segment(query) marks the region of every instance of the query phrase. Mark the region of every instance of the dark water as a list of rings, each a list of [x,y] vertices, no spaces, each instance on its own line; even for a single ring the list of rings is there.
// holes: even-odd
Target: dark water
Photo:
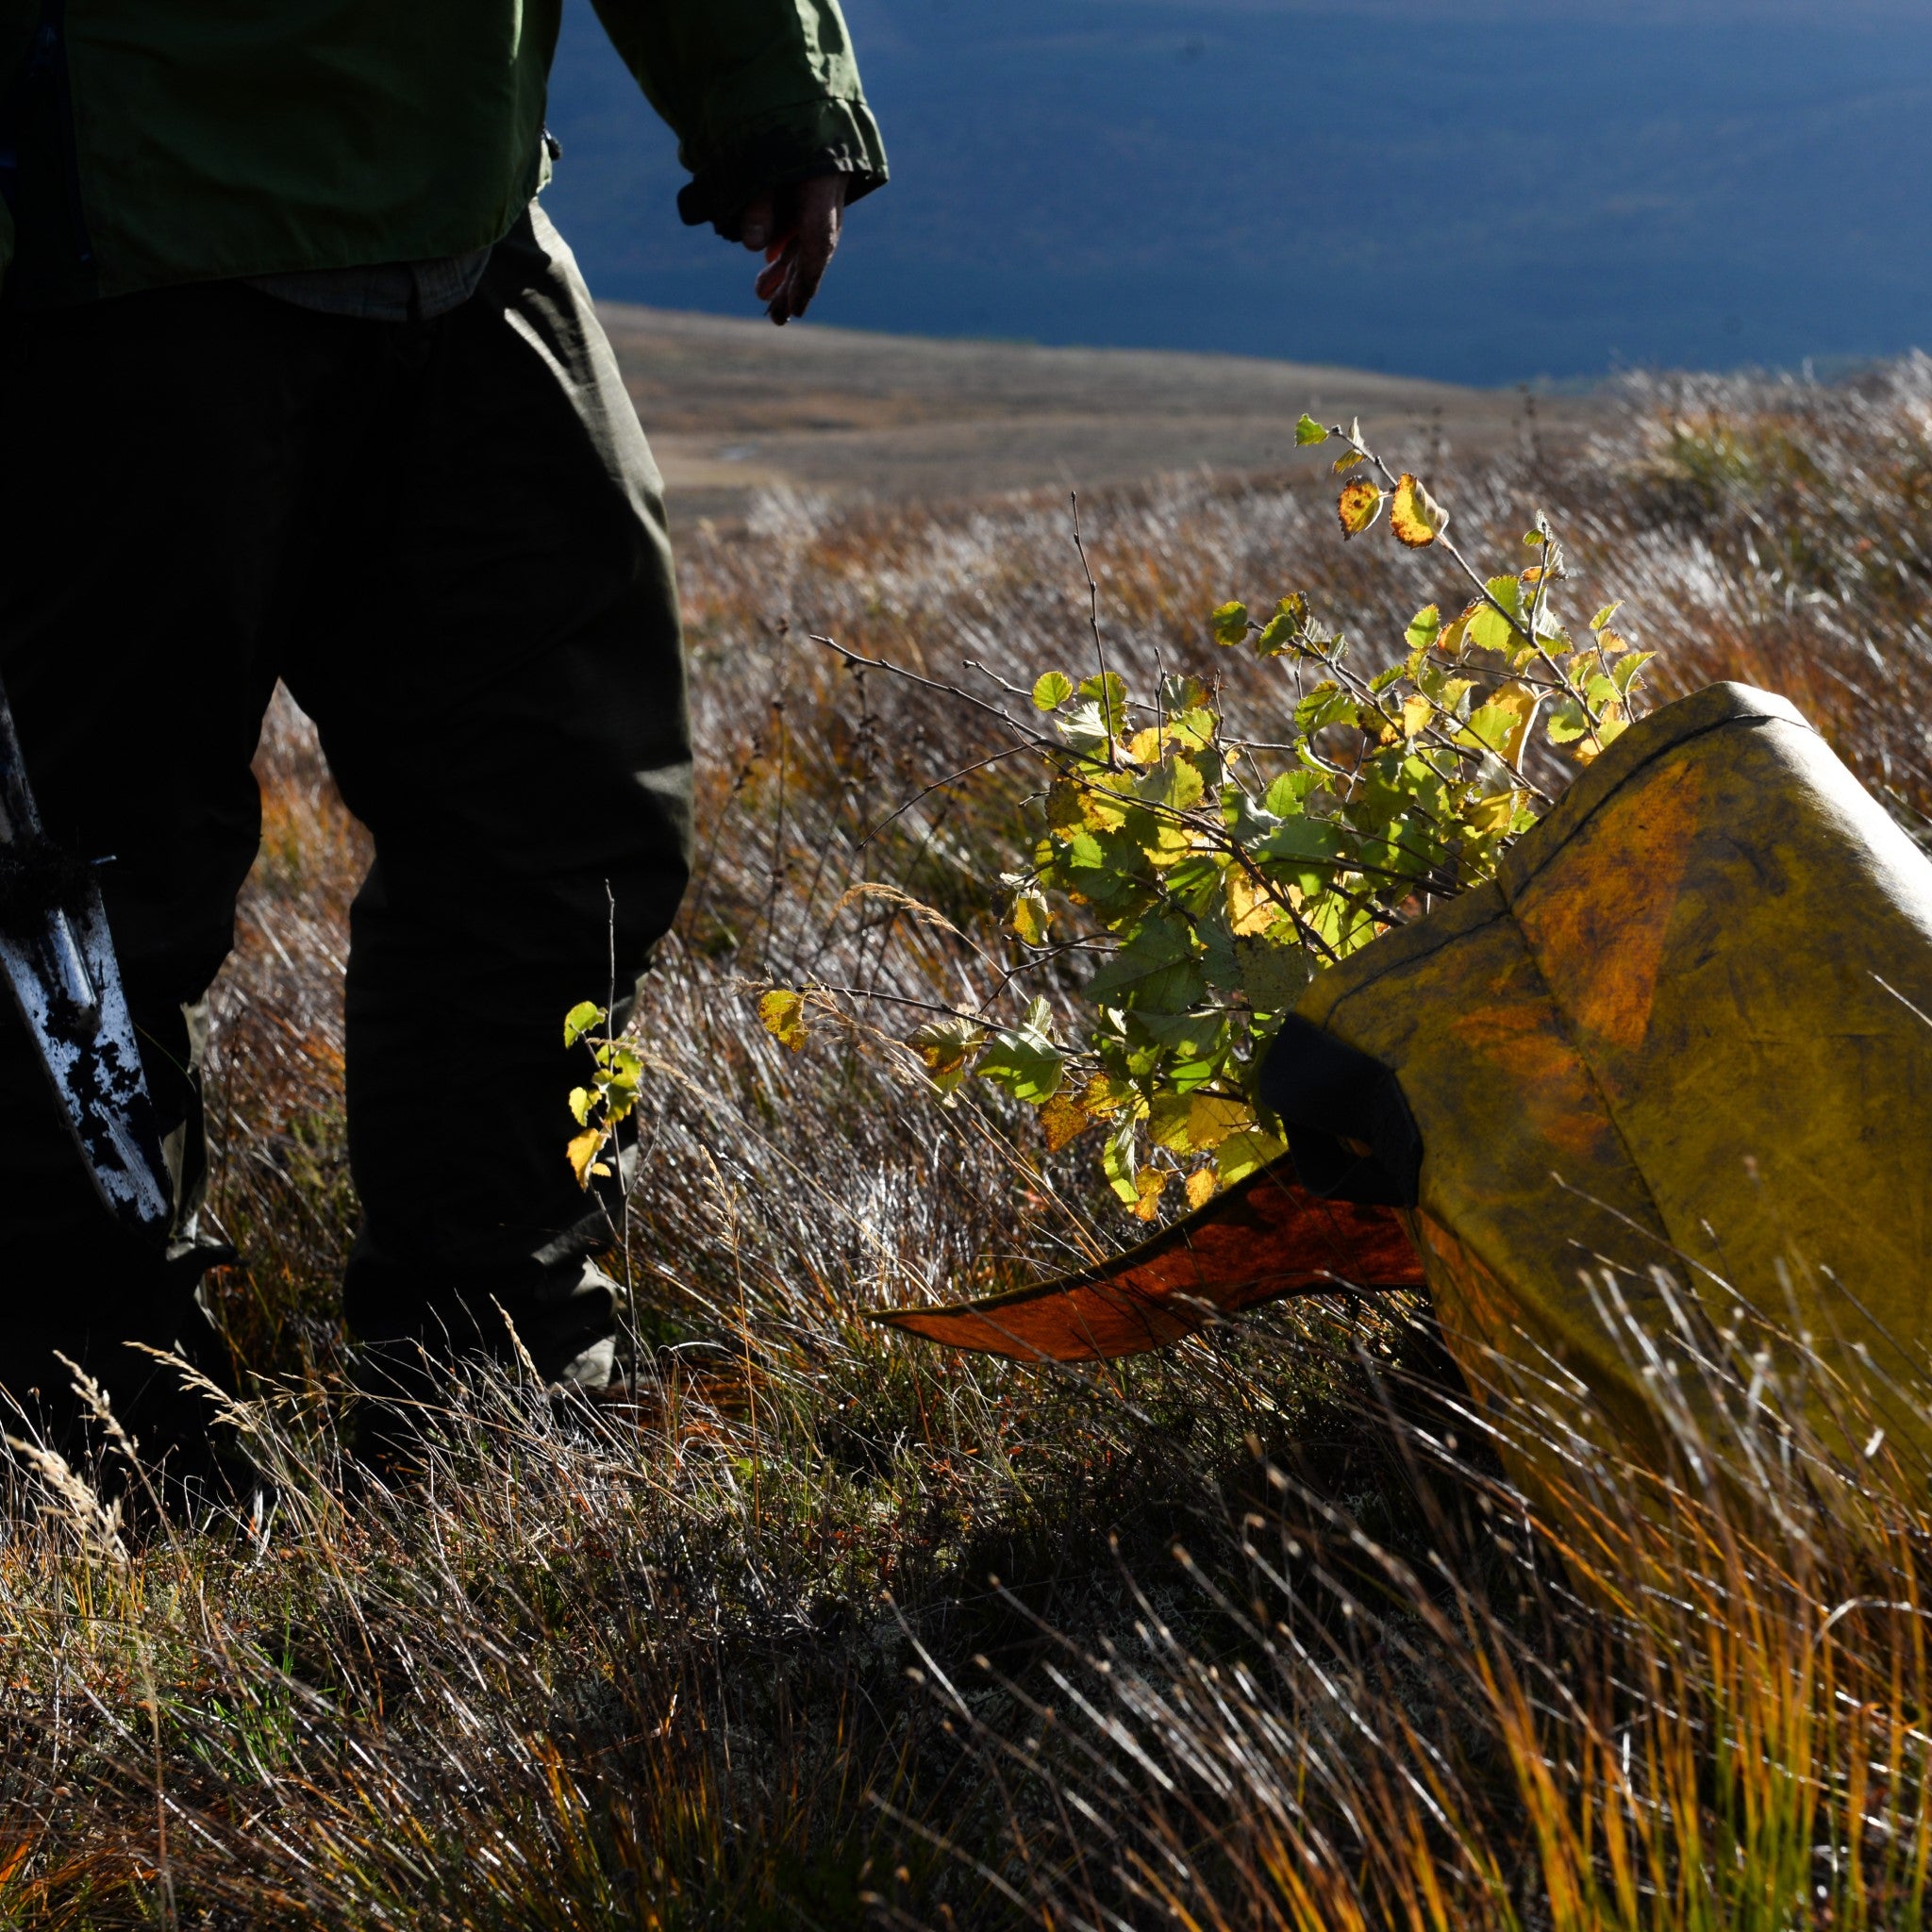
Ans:
[[[1884,355],[1932,342],[1932,0],[1876,18],[1835,8],[1768,22],[1689,1],[1664,19],[1584,18],[1554,0],[1547,19],[1457,21],[1452,1],[1374,13],[1138,0],[851,0],[848,15],[896,173],[891,187],[856,210],[823,319],[879,329],[1258,353],[1486,382],[1592,376],[1626,364],[1715,367]],[[602,295],[748,313],[746,257],[676,225],[674,146],[603,40],[586,0],[570,0],[551,112],[566,152],[549,202]]]

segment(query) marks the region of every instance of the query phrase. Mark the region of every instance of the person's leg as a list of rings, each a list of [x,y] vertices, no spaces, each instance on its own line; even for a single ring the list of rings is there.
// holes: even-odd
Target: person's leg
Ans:
[[[471,302],[425,328],[425,367],[370,467],[358,528],[319,572],[310,632],[285,672],[297,699],[315,719],[343,798],[375,836],[376,861],[354,908],[347,997],[349,1148],[365,1223],[344,1283],[352,1330],[398,1359],[417,1341],[508,1351],[507,1315],[545,1376],[594,1385],[608,1374],[616,1316],[609,1286],[589,1258],[609,1243],[608,1202],[582,1192],[567,1160],[569,1091],[586,1069],[561,1043],[564,1014],[580,1000],[615,1001],[621,1024],[652,945],[670,924],[689,875],[691,758],[678,610],[656,467],[569,252],[540,216],[501,243]]]
[[[0,663],[47,833],[104,865],[103,895],[176,1186],[176,1217],[168,1251],[142,1249],[111,1224],[95,1200],[23,1025],[0,993],[0,1386],[58,1420],[69,1382],[53,1351],[84,1360],[154,1437],[166,1438],[179,1410],[157,1392],[154,1364],[123,1345],[130,1339],[168,1347],[200,1325],[192,1293],[208,1258],[195,1225],[204,1175],[199,1073],[203,999],[231,943],[234,900],[258,849],[258,802],[249,765],[275,674],[272,646],[294,558],[316,516],[314,461],[319,443],[342,441],[356,401],[341,352],[353,339],[243,289],[212,288],[134,296],[0,326]]]

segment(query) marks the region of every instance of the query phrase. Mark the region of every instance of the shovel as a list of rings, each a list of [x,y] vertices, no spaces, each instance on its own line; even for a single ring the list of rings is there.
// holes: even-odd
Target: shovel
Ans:
[[[47,839],[41,824],[4,690],[0,690],[0,964],[99,1200],[117,1223],[138,1237],[158,1240],[172,1221],[172,1194],[161,1155],[159,1135],[92,865]]]

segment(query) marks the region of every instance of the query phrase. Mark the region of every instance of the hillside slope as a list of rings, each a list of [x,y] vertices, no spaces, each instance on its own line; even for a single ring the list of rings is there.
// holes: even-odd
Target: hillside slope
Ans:
[[[1603,408],[1591,397],[1541,398],[1527,407],[1520,395],[1325,367],[1239,358],[890,336],[808,325],[779,331],[766,323],[608,304],[600,310],[666,475],[675,519],[741,514],[754,491],[778,486],[885,502],[947,501],[1039,487],[1094,489],[1191,469],[1249,473],[1280,468],[1293,447],[1293,424],[1306,408],[1332,420],[1359,414],[1385,442],[1436,463],[1456,453],[1485,454],[1529,433],[1569,441]]]

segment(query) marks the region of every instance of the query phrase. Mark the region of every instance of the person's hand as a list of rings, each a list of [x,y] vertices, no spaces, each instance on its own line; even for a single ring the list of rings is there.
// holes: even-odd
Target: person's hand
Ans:
[[[819,287],[839,243],[848,176],[831,173],[758,195],[746,207],[739,226],[744,247],[763,254],[766,265],[757,278],[754,291],[775,325],[804,316]]]

